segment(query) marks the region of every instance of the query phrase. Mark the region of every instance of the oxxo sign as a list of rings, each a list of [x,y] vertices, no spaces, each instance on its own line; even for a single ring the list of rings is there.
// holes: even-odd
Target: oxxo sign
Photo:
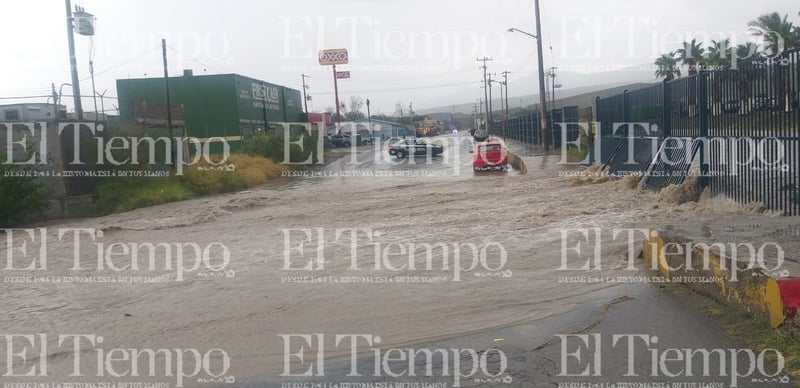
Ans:
[[[330,65],[345,64],[349,63],[349,59],[348,52],[346,48],[336,49],[319,50],[319,61],[320,65]]]

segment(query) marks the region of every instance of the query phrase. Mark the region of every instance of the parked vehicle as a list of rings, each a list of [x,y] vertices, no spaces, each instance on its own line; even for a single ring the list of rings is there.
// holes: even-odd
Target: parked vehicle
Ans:
[[[500,170],[506,170],[508,162],[507,159],[507,151],[501,142],[494,141],[476,143],[473,152],[473,171]]]
[[[436,156],[442,154],[444,149],[442,145],[436,144],[420,139],[404,139],[389,145],[388,150],[389,154],[395,156],[399,159],[403,159],[410,155],[425,155]]]
[[[333,136],[328,136],[329,140],[330,143],[333,148],[342,147],[350,147],[352,143],[349,137],[342,135],[331,135]]]

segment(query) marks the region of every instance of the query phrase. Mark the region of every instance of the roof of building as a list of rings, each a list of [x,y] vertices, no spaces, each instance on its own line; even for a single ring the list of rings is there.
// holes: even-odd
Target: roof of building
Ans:
[[[0,104],[0,108],[19,107],[31,106],[42,107],[51,107],[54,105],[50,103],[15,103],[13,104]],[[66,105],[59,104],[58,107],[61,108],[66,109]]]

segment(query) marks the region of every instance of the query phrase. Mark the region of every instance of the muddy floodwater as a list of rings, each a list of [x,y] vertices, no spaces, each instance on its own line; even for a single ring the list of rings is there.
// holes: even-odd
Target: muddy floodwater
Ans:
[[[396,161],[381,148],[366,147],[353,156],[337,154],[334,162],[243,192],[167,204],[99,218],[55,222],[29,235],[13,234],[2,257],[13,257],[14,278],[0,283],[1,304],[0,329],[7,333],[49,333],[46,350],[35,355],[46,358],[49,376],[68,376],[76,366],[72,357],[63,356],[70,340],[58,345],[57,333],[101,336],[103,349],[196,349],[207,354],[212,368],[221,368],[223,350],[230,362],[227,375],[239,380],[279,377],[284,370],[284,336],[295,334],[367,334],[380,336],[383,347],[403,347],[533,321],[566,312],[594,296],[593,292],[620,284],[592,279],[641,276],[649,271],[638,261],[628,262],[639,251],[644,234],[633,230],[665,224],[715,222],[756,217],[755,211],[720,198],[680,204],[666,202],[656,193],[632,188],[629,182],[611,179],[581,179],[577,166],[560,164],[562,155],[543,156],[520,149],[529,173],[472,173],[469,141],[443,136],[447,153],[430,161]],[[93,348],[79,366],[87,382],[106,366],[96,360],[103,357]],[[346,355],[345,349],[328,346],[323,351],[327,357]],[[24,362],[17,358],[13,363],[22,369]],[[195,386],[196,378],[183,384]]]

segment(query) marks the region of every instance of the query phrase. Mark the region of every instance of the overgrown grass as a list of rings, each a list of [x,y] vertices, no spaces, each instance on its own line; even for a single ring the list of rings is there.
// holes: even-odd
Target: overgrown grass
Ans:
[[[795,387],[800,387],[800,336],[797,331],[782,327],[773,330],[764,317],[748,312],[737,306],[729,304],[712,303],[704,307],[709,316],[718,320],[723,328],[732,336],[747,343],[751,347],[759,352],[768,349],[776,349],[783,357],[785,363],[783,373],[790,376],[793,381]],[[771,352],[765,354],[771,356]]]
[[[274,131],[267,134],[261,134],[257,135],[243,144],[242,152],[246,154],[260,156],[268,158],[277,163],[291,162],[296,163],[304,162],[309,160],[315,162],[319,155],[316,155],[319,138],[319,133],[315,131],[310,133],[306,133],[303,128],[293,128],[291,131],[291,137],[288,144],[289,158],[285,156],[287,141],[286,143],[283,131]]]
[[[794,386],[800,388],[800,333],[793,329],[781,327],[774,329],[769,325],[768,319],[763,316],[747,311],[740,306],[729,303],[722,303],[707,297],[696,294],[684,285],[666,283],[667,289],[702,309],[710,318],[715,319],[726,332],[733,337],[743,342],[756,351],[760,352],[766,349],[776,349],[783,357],[785,362],[783,372],[791,378]],[[773,353],[764,353],[769,358]],[[772,362],[777,361],[772,357]]]
[[[270,180],[281,176],[288,168],[263,157],[238,154],[232,154],[225,163],[215,166],[205,162],[186,167],[182,176],[174,175],[163,177],[110,178],[98,186],[96,204],[76,208],[69,216],[77,217],[84,216],[94,216],[129,211],[133,209],[189,199],[200,196],[232,192],[263,184]]]

